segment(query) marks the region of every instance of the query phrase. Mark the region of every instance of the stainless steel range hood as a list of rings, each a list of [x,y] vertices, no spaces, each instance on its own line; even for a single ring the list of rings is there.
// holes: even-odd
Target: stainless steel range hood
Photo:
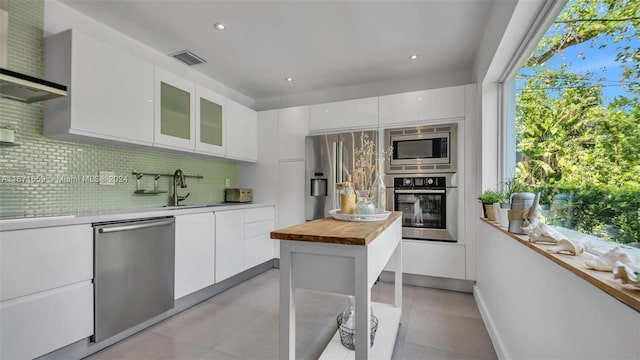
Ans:
[[[11,99],[27,103],[31,103],[55,98],[63,96],[67,96],[67,86],[61,85],[2,68],[0,68],[0,97]]]
[[[63,96],[67,96],[67,87],[63,85],[57,84],[13,71],[7,69],[8,37],[8,2],[4,0],[0,0],[0,97],[28,103],[36,102],[55,98]]]

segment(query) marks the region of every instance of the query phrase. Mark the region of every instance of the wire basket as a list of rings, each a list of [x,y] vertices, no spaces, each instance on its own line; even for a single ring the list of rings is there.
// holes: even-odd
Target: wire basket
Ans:
[[[351,350],[355,350],[355,329],[351,329],[344,326],[342,326],[343,315],[341,314],[337,316],[338,328],[342,344],[347,348]],[[379,321],[377,317],[371,314],[370,321],[371,330],[370,331],[370,346],[373,346],[375,336],[378,326]]]

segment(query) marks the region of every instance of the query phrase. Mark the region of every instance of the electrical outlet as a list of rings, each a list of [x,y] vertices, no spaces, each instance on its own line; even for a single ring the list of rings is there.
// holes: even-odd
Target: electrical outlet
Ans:
[[[115,185],[115,173],[112,171],[99,171],[99,184],[102,185]]]
[[[230,179],[231,178],[225,178],[225,187],[228,188],[231,186]]]

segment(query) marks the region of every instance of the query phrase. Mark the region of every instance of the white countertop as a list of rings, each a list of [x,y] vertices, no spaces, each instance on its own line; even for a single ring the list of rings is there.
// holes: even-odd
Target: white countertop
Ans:
[[[274,206],[273,204],[243,203],[217,203],[211,204],[178,206],[114,210],[99,210],[83,212],[72,214],[53,214],[45,216],[14,216],[7,218],[0,219],[0,231],[6,231],[36,228],[105,222],[173,216],[190,214],[252,208],[270,206]]]

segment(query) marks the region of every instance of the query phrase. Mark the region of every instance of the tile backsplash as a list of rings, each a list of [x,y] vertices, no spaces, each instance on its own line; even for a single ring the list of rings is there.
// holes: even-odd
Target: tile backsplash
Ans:
[[[132,171],[172,174],[178,167],[188,175],[203,175],[203,180],[187,178],[187,188],[177,190],[180,195],[191,194],[184,204],[222,202],[225,179],[230,179],[231,186],[237,185],[237,167],[235,163],[187,155],[171,154],[112,146],[102,146],[43,138],[43,103],[25,104],[0,98],[0,126],[16,130],[16,142],[19,146],[0,146],[0,216],[27,215],[40,215],[97,210],[129,209],[160,206],[168,204],[172,177],[161,177],[158,184],[160,190],[169,190],[166,194],[152,195],[135,195],[136,181]],[[44,0],[31,0],[27,1],[9,0],[8,69],[43,78],[43,36]],[[117,180],[114,185],[98,185],[97,178],[99,171],[113,171]],[[141,188],[153,189],[153,176],[144,176],[141,181]]]

